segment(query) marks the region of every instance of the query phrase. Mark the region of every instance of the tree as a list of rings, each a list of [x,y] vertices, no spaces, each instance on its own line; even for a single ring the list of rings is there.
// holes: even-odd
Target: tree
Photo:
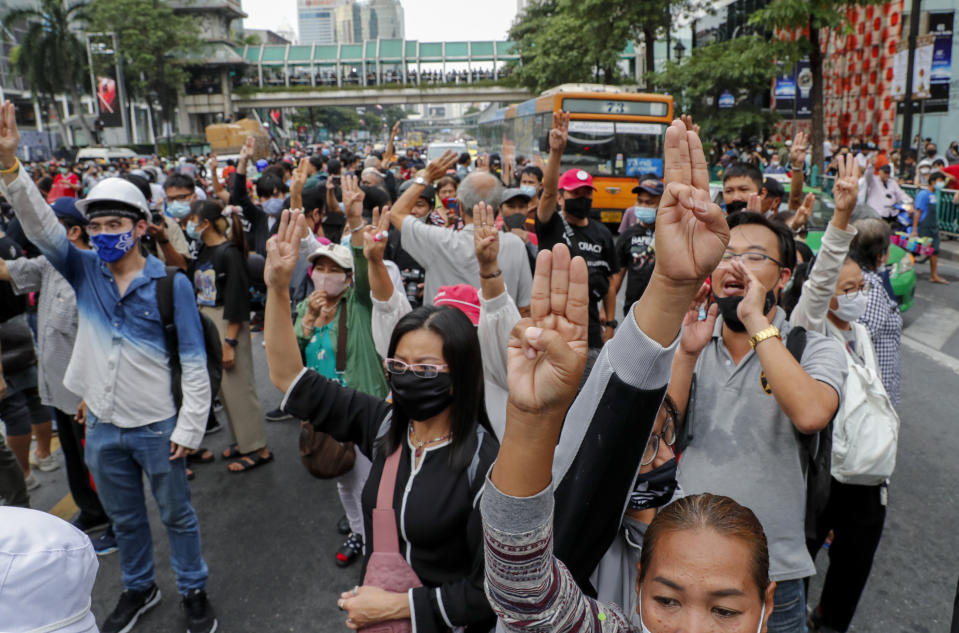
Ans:
[[[126,69],[127,86],[130,93],[146,99],[152,108],[158,103],[162,121],[171,124],[180,90],[189,77],[180,60],[202,47],[197,21],[187,16],[176,15],[168,5],[158,0],[94,0],[91,5],[91,28],[95,31],[118,33],[118,54],[123,56]]]
[[[777,66],[769,61],[775,57],[776,45],[757,35],[751,35],[696,48],[681,63],[669,62],[663,72],[649,74],[650,81],[660,89],[674,96],[675,112],[690,114],[701,127],[703,139],[737,139],[741,137],[760,136],[777,120],[778,115],[765,109],[762,96],[778,72]],[[727,90],[737,97],[735,108],[718,109],[718,97]]]
[[[83,2],[72,4],[58,0],[41,0],[37,8],[25,8],[15,9],[6,14],[3,21],[7,25],[25,24],[25,34],[12,54],[15,69],[24,79],[35,96],[56,115],[65,144],[68,139],[65,122],[68,115],[66,111],[58,114],[56,95],[69,95],[73,111],[77,114],[89,138],[94,140],[95,134],[88,120],[84,115],[80,96],[86,82],[87,58],[84,44],[75,34],[86,21],[88,5]]]
[[[823,85],[823,61],[821,31],[825,29],[844,30],[849,28],[846,18],[846,10],[851,6],[864,6],[872,4],[884,4],[886,0],[816,0],[812,2],[805,0],[772,0],[767,6],[753,14],[749,23],[761,26],[769,30],[797,31],[803,34],[791,46],[785,49],[784,62],[793,63],[808,55],[812,79],[811,96],[812,110],[811,132],[812,164],[821,166],[823,161],[824,120]]]
[[[706,0],[644,0],[640,2],[630,2],[622,3],[623,8],[627,10],[628,14],[625,19],[632,27],[630,35],[634,41],[643,41],[645,50],[645,65],[647,73],[651,73],[655,71],[655,62],[654,47],[657,39],[664,39],[666,34],[672,30],[672,25],[677,17],[688,16],[705,9],[710,5]],[[652,76],[647,74],[647,81]]]
[[[327,129],[331,135],[338,133],[343,133],[351,131],[359,126],[359,117],[356,112],[355,108],[345,107],[324,107],[315,109],[315,121],[322,127]]]

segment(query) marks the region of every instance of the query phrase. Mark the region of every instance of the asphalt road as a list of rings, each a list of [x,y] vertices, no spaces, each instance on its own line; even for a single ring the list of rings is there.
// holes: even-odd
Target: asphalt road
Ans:
[[[850,630],[857,632],[908,633],[947,631],[959,572],[959,546],[955,527],[959,474],[959,434],[953,430],[959,408],[959,265],[943,261],[942,272],[956,283],[945,287],[919,282],[916,305],[905,317],[902,401],[899,409],[902,420],[897,469],[892,480],[884,534],[867,587]],[[335,605],[338,594],[360,582],[358,566],[340,570],[334,563],[334,552],[343,540],[334,527],[342,513],[334,483],[312,479],[300,465],[296,451],[298,426],[294,421],[267,424],[268,442],[277,455],[276,462],[246,474],[229,474],[223,461],[196,467],[198,477],[192,484],[193,499],[200,518],[206,560],[210,568],[209,593],[225,633],[322,632],[347,630]],[[160,605],[143,618],[135,632],[160,633],[184,630],[163,528],[148,494],[157,563],[157,579],[164,597]],[[113,607],[121,591],[118,555],[101,558],[92,607],[101,622]],[[37,473],[43,484],[33,495],[33,506],[44,510],[69,508],[63,469],[50,473]],[[264,410],[275,408],[282,396],[269,383],[259,335],[254,346],[257,361],[259,393]],[[205,446],[219,452],[231,442],[227,431],[208,437]],[[813,579],[810,598],[815,604],[820,588],[819,579]],[[821,574],[827,559],[822,552],[817,560]],[[928,266],[917,267],[925,278]]]

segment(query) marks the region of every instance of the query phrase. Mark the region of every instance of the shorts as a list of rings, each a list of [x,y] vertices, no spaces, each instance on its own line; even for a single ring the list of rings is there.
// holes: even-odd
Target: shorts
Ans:
[[[934,254],[938,254],[940,247],[940,239],[938,227],[928,227],[918,226],[917,231],[919,237],[928,238],[932,239],[931,245],[934,250]]]
[[[3,375],[7,385],[7,392],[5,396],[0,402],[0,418],[4,422],[7,436],[29,435],[31,431],[31,425],[43,423],[52,419],[50,410],[42,404],[39,395],[37,383],[37,370],[34,366],[19,372]]]

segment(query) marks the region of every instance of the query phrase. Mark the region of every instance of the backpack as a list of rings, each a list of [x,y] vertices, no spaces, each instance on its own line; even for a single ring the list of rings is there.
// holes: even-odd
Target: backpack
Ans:
[[[171,372],[171,386],[175,405],[178,411],[182,404],[182,370],[178,348],[178,340],[174,318],[174,280],[177,273],[183,273],[178,267],[166,266],[166,277],[156,280],[156,298],[164,330]],[[207,367],[211,388],[211,406],[219,391],[223,371],[222,358],[222,347],[219,331],[213,321],[203,314],[199,313],[207,360]]]

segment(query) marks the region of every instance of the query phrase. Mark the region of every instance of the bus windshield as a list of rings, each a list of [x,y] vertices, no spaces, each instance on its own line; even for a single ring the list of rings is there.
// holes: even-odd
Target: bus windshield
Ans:
[[[576,168],[583,169],[595,176],[603,176],[637,178],[643,174],[652,173],[661,178],[663,174],[663,147],[666,124],[570,120],[568,139],[562,162],[563,169]]]

